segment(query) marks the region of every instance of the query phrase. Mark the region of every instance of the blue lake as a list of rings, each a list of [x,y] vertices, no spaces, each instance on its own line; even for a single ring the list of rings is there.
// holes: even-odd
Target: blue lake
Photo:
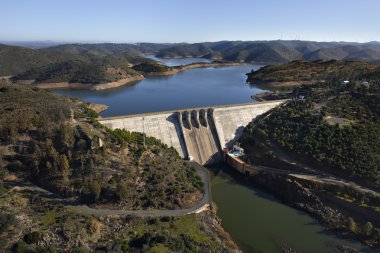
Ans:
[[[141,81],[116,88],[101,91],[79,90],[54,90],[55,93],[79,98],[89,102],[109,105],[109,109],[103,112],[101,116],[110,116],[141,113],[158,111],[218,105],[241,103],[253,101],[250,96],[262,92],[262,90],[246,84],[246,74],[253,69],[257,69],[261,66],[253,65],[243,65],[237,66],[202,68],[183,71],[171,76],[148,77]],[[181,59],[172,59],[169,61],[177,61],[181,62]],[[167,59],[161,59],[163,62]]]

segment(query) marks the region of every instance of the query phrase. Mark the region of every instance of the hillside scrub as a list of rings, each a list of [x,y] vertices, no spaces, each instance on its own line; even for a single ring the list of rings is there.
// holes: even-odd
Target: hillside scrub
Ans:
[[[253,84],[257,82],[281,82],[304,81],[316,81],[347,80],[369,80],[380,79],[380,67],[376,65],[364,62],[352,61],[338,61],[334,60],[326,61],[316,61],[312,62],[297,60],[299,61],[293,61],[289,63],[280,65],[270,65],[263,67],[256,71],[253,71],[247,74],[248,78],[247,81]]]
[[[201,180],[194,169],[186,162],[181,159],[175,149],[168,147],[153,137],[145,137],[145,147],[143,143],[143,135],[139,133],[132,133],[125,130],[110,130],[99,124],[96,120],[97,113],[91,110],[87,104],[81,101],[60,96],[41,90],[3,83],[0,87],[1,114],[0,125],[0,144],[2,149],[7,150],[2,157],[1,165],[5,168],[31,178],[33,182],[62,196],[76,198],[80,201],[90,204],[112,206],[113,208],[136,209],[154,208],[159,209],[169,209],[191,206],[202,197],[203,184]]]
[[[245,145],[249,145],[255,137],[272,140],[284,149],[318,167],[325,170],[359,180],[376,187],[380,185],[380,108],[378,102],[380,98],[380,89],[379,84],[375,83],[363,85],[359,82],[343,85],[337,83],[323,83],[310,86],[305,86],[298,89],[299,94],[306,94],[306,100],[292,100],[282,107],[276,109],[255,127],[251,124],[247,128],[244,135]]]

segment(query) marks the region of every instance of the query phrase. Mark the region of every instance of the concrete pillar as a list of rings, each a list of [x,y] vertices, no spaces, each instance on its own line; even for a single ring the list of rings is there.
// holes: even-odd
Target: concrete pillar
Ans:
[[[207,115],[207,111],[205,109],[201,109],[200,112],[200,120],[201,124],[207,128],[208,126]]]
[[[186,111],[184,112],[185,116],[186,122],[189,127],[189,129],[192,129],[191,118],[191,113],[190,115],[189,111]]]
[[[199,114],[198,110],[193,110],[192,113],[192,115],[194,119],[195,123],[195,127],[198,128],[200,127]]]
[[[178,118],[179,126],[180,129],[179,130],[178,136],[182,150],[183,150],[184,157],[188,158],[189,160],[189,152],[186,141],[185,137],[183,121],[183,113],[181,112],[176,112],[177,118]]]
[[[176,113],[178,120],[178,121],[180,125],[181,129],[185,126],[183,126],[182,113],[180,112],[176,112]]]

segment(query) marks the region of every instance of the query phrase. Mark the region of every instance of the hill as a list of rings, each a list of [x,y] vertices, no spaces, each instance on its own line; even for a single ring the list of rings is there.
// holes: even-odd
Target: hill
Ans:
[[[108,216],[87,214],[83,211],[74,211],[68,207],[66,203],[73,203],[77,206],[87,205],[93,208],[116,209],[176,209],[191,206],[203,195],[203,182],[192,166],[180,158],[175,150],[166,146],[156,139],[147,136],[143,145],[143,135],[122,130],[110,130],[96,122],[97,113],[91,110],[88,104],[78,100],[60,96],[36,88],[32,89],[0,81],[0,183],[0,238],[4,252],[102,252],[106,249],[122,249],[127,252],[141,252],[149,249],[164,248],[174,252],[201,250],[205,252],[232,252],[235,247],[225,237],[221,238],[217,231],[222,231],[213,213],[177,217],[141,218],[131,216],[123,217],[116,215]],[[55,193],[54,198],[45,189]]]
[[[157,140],[150,137],[146,139],[147,147],[141,147],[142,135],[123,131],[113,131],[102,127],[93,119],[98,115],[88,107],[85,103],[56,95],[42,90],[32,89],[11,85],[2,85],[0,92],[1,102],[0,139],[3,150],[13,145],[15,150],[23,146],[14,155],[2,157],[6,164],[5,168],[11,169],[15,163],[20,163],[16,166],[22,172],[31,177],[37,183],[62,195],[67,195],[70,187],[70,195],[85,199],[94,203],[102,202],[110,204],[118,202],[117,181],[131,185],[140,172],[136,173],[141,167],[150,168],[148,174],[144,176],[145,180],[155,180],[150,173],[158,173],[155,177],[160,178],[162,184],[166,179],[171,180],[179,176],[184,178],[176,182],[175,186],[188,176],[193,175],[189,168],[180,158],[173,149],[167,147]],[[149,197],[143,197],[144,194],[153,194],[155,187],[161,187],[156,184],[145,185],[146,189],[141,192],[134,192],[136,198],[121,200],[132,207],[148,206],[148,202],[157,208],[181,206],[186,202],[161,202],[153,203]],[[160,169],[162,160],[169,156],[176,168],[175,172],[177,176],[171,174],[169,166]],[[183,181],[189,189],[185,192],[201,193],[195,184]],[[92,189],[94,182],[104,189],[104,195],[100,192],[94,197]],[[94,149],[91,145],[95,145],[94,136],[103,140],[104,145]],[[166,196],[177,194],[184,196],[182,192],[175,193],[168,190]],[[76,185],[77,180],[83,181],[82,186]],[[102,178],[95,178],[98,173],[103,174]],[[124,151],[129,154],[120,159]],[[181,175],[181,167],[186,175]],[[126,173],[125,178],[119,173]],[[162,201],[158,197],[156,201]]]
[[[42,51],[51,52],[61,52],[81,55],[90,54],[100,56],[104,56],[117,55],[125,53],[136,53],[140,54],[140,55],[144,53],[151,54],[155,53],[162,49],[172,46],[174,45],[172,44],[148,43],[139,43],[135,44],[121,43],[98,43],[94,44],[82,43],[78,43],[74,44],[67,44],[50,47],[42,49]]]
[[[186,58],[190,57],[199,58],[203,57],[207,55],[211,55],[213,54],[213,50],[212,50],[206,45],[202,43],[197,43],[195,44],[188,44],[175,46],[159,50],[159,53],[155,56],[163,58]]]
[[[253,71],[247,74],[248,78],[247,81],[253,84],[260,84],[268,86],[283,87],[299,85],[307,83],[314,83],[318,81],[337,80],[355,80],[380,79],[380,67],[377,65],[365,62],[353,61],[341,61],[332,60],[328,61],[316,61],[312,62],[304,61],[294,61],[286,64],[278,65],[270,65],[263,67],[256,71]]]
[[[33,80],[33,84],[50,83],[59,83],[63,82],[72,83],[90,84],[92,85],[113,82],[128,78],[132,78],[134,77],[139,78],[142,76],[132,69],[122,64],[113,64],[108,61],[94,59],[93,61],[68,61],[52,64],[38,68],[34,68],[16,76],[12,77],[12,81]]]
[[[173,58],[180,57],[202,57],[221,60],[225,60],[241,62],[258,63],[266,64],[275,63],[283,63],[295,60],[329,60],[333,59],[338,60],[352,60],[375,61],[380,59],[380,48],[378,43],[357,43],[335,42],[290,41],[231,41],[211,42],[181,45],[177,45],[160,50],[157,54],[158,57],[169,57]]]
[[[82,60],[83,57],[75,55],[64,53],[58,52],[50,53],[32,49],[14,46],[11,46],[0,44],[0,76],[8,76],[23,72],[28,70],[31,68],[36,68],[48,65],[48,64],[66,61],[71,60]]]
[[[70,44],[36,50],[36,49],[25,48],[16,46],[12,46],[0,44],[0,76],[8,76],[20,74],[29,70],[33,69],[33,71],[40,68],[46,68],[48,65],[67,62],[71,62],[90,63],[94,61],[97,62],[104,62],[105,64],[122,65],[127,66],[137,64],[144,62],[151,62],[152,60],[143,57],[142,52],[153,50],[157,48],[161,48],[159,44],[152,44],[147,43],[138,46],[130,44]]]

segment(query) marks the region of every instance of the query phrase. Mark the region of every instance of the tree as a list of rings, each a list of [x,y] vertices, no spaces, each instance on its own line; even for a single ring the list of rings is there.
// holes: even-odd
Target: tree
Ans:
[[[97,181],[91,181],[89,185],[90,197],[93,202],[94,202],[98,201],[101,193],[101,184]]]
[[[362,226],[362,230],[365,235],[368,235],[372,232],[373,226],[371,222],[367,222]]]
[[[127,199],[129,194],[127,186],[125,182],[119,182],[117,186],[117,191],[116,193],[120,201]]]
[[[62,155],[60,155],[60,160],[59,164],[60,168],[60,172],[62,173],[63,182],[66,186],[67,185],[69,181],[70,167],[69,161],[66,155],[64,154]]]
[[[347,221],[347,224],[346,225],[349,230],[355,233],[357,229],[357,225],[353,219],[354,218],[349,217]]]

